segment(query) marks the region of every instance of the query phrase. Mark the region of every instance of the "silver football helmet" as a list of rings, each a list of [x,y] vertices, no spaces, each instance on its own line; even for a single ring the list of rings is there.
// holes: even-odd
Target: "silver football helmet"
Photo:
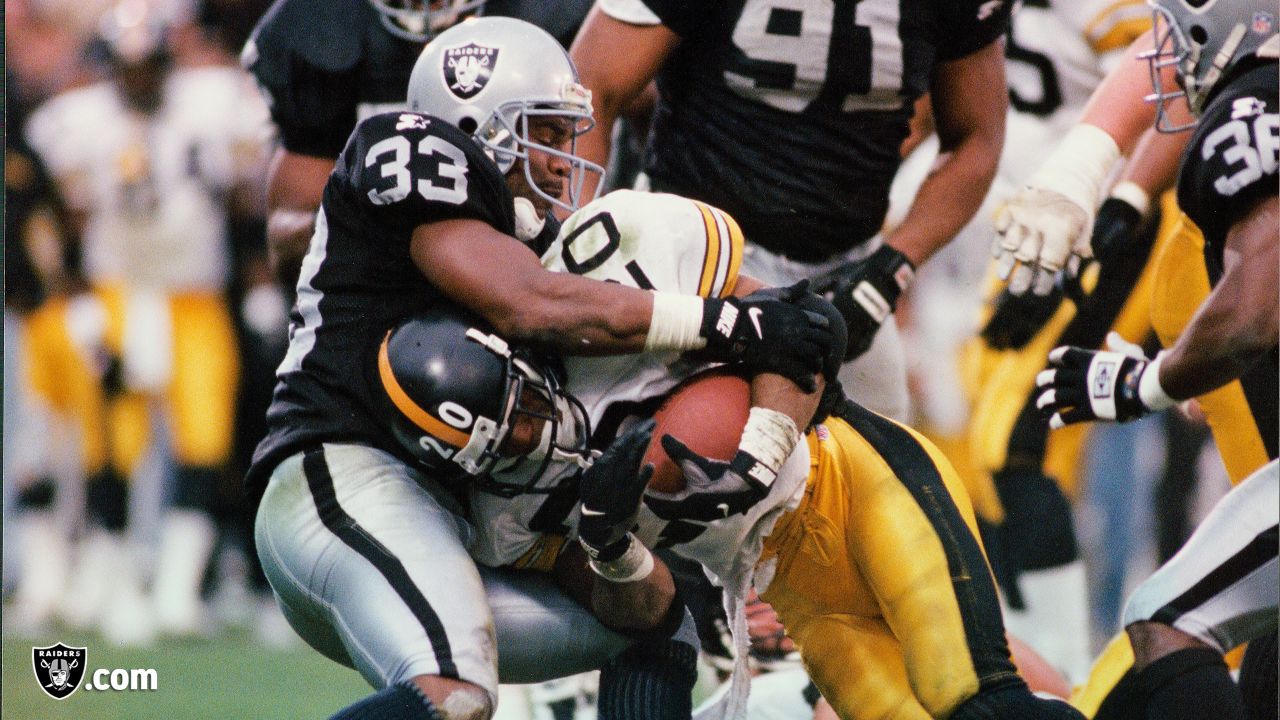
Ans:
[[[412,42],[424,43],[456,23],[482,10],[486,0],[368,0],[379,13],[383,27],[393,35]]]
[[[592,199],[581,197],[587,173],[603,174],[603,167],[576,156],[576,137],[594,127],[590,92],[579,83],[577,72],[563,47],[551,35],[534,25],[511,17],[471,18],[447,30],[429,43],[417,61],[410,78],[407,100],[410,109],[442,119],[472,135],[506,174],[533,149],[567,160],[571,167],[568,203],[540,189],[531,174],[528,161],[522,164],[528,185],[544,199],[571,212]],[[529,134],[531,119],[540,117],[562,118],[570,122],[572,140],[569,152],[533,141]]]
[[[1146,99],[1157,104],[1157,129],[1163,132],[1176,132],[1190,128],[1195,123],[1175,124],[1168,114],[1168,102],[1184,97],[1193,116],[1201,114],[1212,91],[1242,60],[1252,57],[1276,58],[1280,53],[1280,36],[1277,32],[1277,7],[1274,0],[1149,0],[1154,16],[1154,48],[1138,56],[1149,63],[1154,92]],[[1163,70],[1171,66],[1175,68],[1181,89],[1167,89],[1163,80]]]

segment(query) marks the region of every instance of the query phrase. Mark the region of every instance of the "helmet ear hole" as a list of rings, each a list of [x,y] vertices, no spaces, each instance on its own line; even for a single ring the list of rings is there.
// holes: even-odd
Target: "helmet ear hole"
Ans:
[[[1190,28],[1188,35],[1197,45],[1205,45],[1208,41],[1208,34],[1204,27],[1200,25],[1195,25]]]
[[[468,135],[474,134],[480,124],[472,117],[463,117],[458,122],[458,128]]]

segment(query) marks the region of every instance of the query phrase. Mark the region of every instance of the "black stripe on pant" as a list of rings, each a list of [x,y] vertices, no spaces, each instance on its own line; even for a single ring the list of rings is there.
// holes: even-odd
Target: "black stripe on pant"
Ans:
[[[334,484],[322,448],[316,448],[305,452],[303,463],[304,472],[320,517],[325,526],[347,545],[371,563],[387,581],[420,623],[430,641],[442,677],[459,679],[457,668],[452,658],[451,648],[443,623],[423,594],[413,582],[401,561],[345,512],[337,500]]]
[[[849,401],[838,414],[868,441],[883,458],[902,484],[911,494],[941,540],[962,619],[968,648],[982,691],[992,690],[1021,681],[1011,660],[995,585],[980,545],[956,506],[932,457],[906,429]]]
[[[1153,614],[1152,621],[1173,625],[1179,617],[1197,608],[1232,586],[1277,556],[1280,551],[1280,526],[1274,526],[1260,533],[1243,548],[1211,571],[1185,592],[1162,607]]]

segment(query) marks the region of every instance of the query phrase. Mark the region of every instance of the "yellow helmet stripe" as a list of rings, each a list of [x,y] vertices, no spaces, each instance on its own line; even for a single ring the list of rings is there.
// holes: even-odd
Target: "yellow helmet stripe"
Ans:
[[[391,368],[388,355],[388,342],[390,335],[389,332],[380,345],[378,357],[379,375],[384,389],[396,407],[412,422],[423,431],[457,448],[462,448],[469,442],[469,435],[445,423],[422,408],[412,400],[399,384]]]
[[[703,218],[707,247],[697,293],[703,297],[709,297],[712,293],[714,282],[719,264],[721,243],[719,227],[713,215],[710,207],[698,201],[693,201]]]
[[[727,271],[723,287],[720,293],[720,297],[727,297],[733,294],[738,279],[743,257],[744,238],[740,227],[729,213],[723,211],[719,211],[729,229],[729,239]]]

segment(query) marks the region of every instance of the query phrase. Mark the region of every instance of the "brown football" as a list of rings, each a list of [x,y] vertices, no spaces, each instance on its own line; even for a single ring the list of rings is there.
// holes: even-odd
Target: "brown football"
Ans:
[[[648,487],[661,492],[678,492],[686,486],[683,474],[661,446],[660,439],[665,434],[670,434],[704,457],[727,461],[735,454],[749,413],[750,397],[748,381],[722,370],[712,370],[689,379],[677,387],[654,415],[656,426],[651,444],[645,456],[645,462],[655,464],[655,470]]]

